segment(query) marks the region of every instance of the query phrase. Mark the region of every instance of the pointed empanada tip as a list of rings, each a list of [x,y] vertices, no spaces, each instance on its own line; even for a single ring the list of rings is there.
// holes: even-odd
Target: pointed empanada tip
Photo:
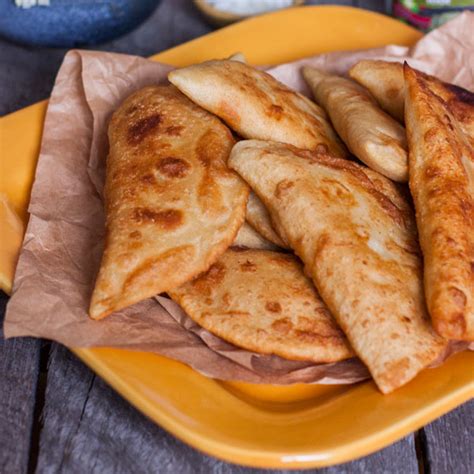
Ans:
[[[306,81],[311,86],[317,86],[320,81],[324,78],[329,76],[329,74],[317,68],[310,66],[303,66],[302,71],[303,76]]]
[[[241,52],[237,52],[225,59],[227,59],[233,61],[244,63],[244,64],[247,63],[245,55]]]

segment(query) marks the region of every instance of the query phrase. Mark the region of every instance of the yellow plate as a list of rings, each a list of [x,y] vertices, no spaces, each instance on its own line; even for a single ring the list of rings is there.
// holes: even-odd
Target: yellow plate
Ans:
[[[371,382],[348,386],[324,386],[296,385],[288,387],[219,382],[202,376],[181,363],[153,354],[103,348],[99,349],[73,349],[78,356],[137,408],[179,438],[207,453],[229,461],[253,466],[289,468],[326,466],[360,457],[381,448],[454,408],[474,395],[473,367],[474,353],[464,352],[453,357],[441,367],[425,371],[409,384],[391,395],[382,396]],[[154,59],[180,66],[242,51],[253,64],[280,63],[327,51],[368,48],[392,43],[410,45],[420,38],[420,33],[392,19],[366,11],[344,7],[305,7],[258,17],[229,27],[157,55]],[[27,219],[26,209],[40,141],[46,102],[42,102],[0,119],[2,151],[1,161],[0,202],[0,224],[18,237],[18,226]],[[1,285],[8,290],[19,238],[9,238],[2,244],[0,261]]]

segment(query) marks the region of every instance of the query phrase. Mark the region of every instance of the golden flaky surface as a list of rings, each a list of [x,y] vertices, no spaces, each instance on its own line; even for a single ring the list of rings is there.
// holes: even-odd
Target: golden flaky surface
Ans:
[[[240,142],[233,148],[228,165],[240,173],[266,205],[277,230],[303,261],[319,292],[348,338],[357,355],[364,361],[381,391],[387,393],[406,383],[431,362],[444,350],[446,344],[432,329],[425,306],[421,274],[421,262],[417,245],[415,223],[409,207],[393,183],[378,174],[352,162],[327,155],[303,151],[287,145],[252,140]]]
[[[275,231],[271,222],[270,216],[265,206],[259,198],[251,191],[248,198],[246,213],[246,218],[249,224],[260,234],[267,240],[281,248],[288,248],[288,246]]]
[[[244,222],[237,234],[231,246],[243,247],[251,249],[270,250],[278,250],[279,247],[266,239],[255,230],[251,225],[246,222]]]
[[[431,86],[423,75],[406,66],[405,77],[407,90],[405,112],[410,152],[409,161],[410,189],[414,199],[421,246],[424,258],[424,279],[427,304],[434,326],[439,334],[452,339],[474,340],[474,149],[450,109],[448,104],[431,91]]]
[[[329,123],[326,113],[309,99],[290,89],[266,73],[241,62],[229,60],[214,60],[172,71],[169,75],[169,80],[185,94],[202,107],[218,116],[243,137],[277,141],[287,143],[307,149],[318,149],[339,156],[345,156],[347,152]]]
[[[403,67],[400,63],[377,60],[361,60],[349,70],[349,76],[370,91],[370,92],[384,110],[402,123],[404,123],[404,98],[405,100],[404,86]]]
[[[404,122],[405,96],[405,82],[402,64],[376,60],[364,60],[356,64],[349,72],[350,76],[369,89],[381,106],[400,121]],[[444,82],[433,76],[416,71],[424,80],[429,89],[444,101],[451,113],[456,119],[460,127],[474,146],[474,93],[455,85]]]
[[[234,142],[230,131],[217,119],[191,102],[173,86],[146,87],[128,98],[113,115],[109,128],[110,153],[108,158],[105,189],[106,207],[106,235],[105,248],[90,307],[90,317],[97,319],[146,298],[180,285],[208,268],[232,242],[244,220],[249,188],[235,173],[227,168],[226,161]]]
[[[339,328],[309,279],[304,275],[302,265],[294,256],[270,251],[229,249],[204,274],[180,287],[169,292],[170,297],[181,305],[188,315],[200,325],[220,337],[242,348],[264,354],[275,354],[289,359],[319,362],[334,362],[354,356],[343,333]]]
[[[302,74],[310,87],[317,102],[327,111],[336,130],[353,154],[370,167],[382,174],[396,181],[407,181],[408,177],[407,162],[407,147],[405,130],[399,123],[381,109],[368,91],[353,81],[339,76],[331,75],[311,67],[305,67]]]

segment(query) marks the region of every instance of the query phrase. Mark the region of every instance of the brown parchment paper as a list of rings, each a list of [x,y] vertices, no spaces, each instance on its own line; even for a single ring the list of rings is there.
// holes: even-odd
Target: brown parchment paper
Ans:
[[[146,85],[166,82],[166,76],[172,67],[133,56],[86,51],[71,51],[66,56],[58,74],[46,115],[42,144],[29,208],[30,218],[16,272],[12,297],[8,305],[4,327],[5,337],[34,336],[54,340],[70,347],[112,346],[128,349],[154,352],[184,362],[205,375],[219,379],[281,384],[300,382],[313,383],[352,383],[369,377],[366,368],[356,359],[333,364],[316,364],[284,360],[278,357],[261,355],[240,349],[219,339],[198,326],[172,300],[159,296],[139,303],[98,322],[88,318],[87,310],[102,251],[104,228],[102,197],[107,149],[106,129],[111,114],[130,93]],[[406,59],[415,67],[467,88],[474,89],[474,14],[465,13],[426,36],[411,48],[397,46],[361,51],[324,54],[268,69],[270,73],[286,84],[304,93],[308,93],[300,74],[302,64],[314,65],[333,72],[344,73],[361,58],[375,58],[400,61]]]

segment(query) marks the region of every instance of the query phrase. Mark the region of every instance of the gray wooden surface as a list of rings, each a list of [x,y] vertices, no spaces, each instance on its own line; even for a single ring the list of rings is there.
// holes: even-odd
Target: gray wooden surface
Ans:
[[[66,349],[57,344],[27,338],[4,341],[0,331],[0,474],[31,473],[221,473],[280,472],[249,469],[226,463],[204,455],[185,445],[151,422],[126,402]],[[474,472],[474,402],[470,402],[412,435],[375,454],[353,462],[318,471],[324,473],[447,473],[466,474]],[[65,50],[28,48],[12,44],[0,39],[0,116],[47,97]],[[211,31],[211,27],[202,19],[189,0],[164,0],[153,16],[133,32],[115,41],[101,45],[98,49],[144,55],[150,55]],[[379,11],[383,10],[384,1],[314,1],[309,3],[354,5]],[[0,297],[0,324],[7,298],[3,293]]]

